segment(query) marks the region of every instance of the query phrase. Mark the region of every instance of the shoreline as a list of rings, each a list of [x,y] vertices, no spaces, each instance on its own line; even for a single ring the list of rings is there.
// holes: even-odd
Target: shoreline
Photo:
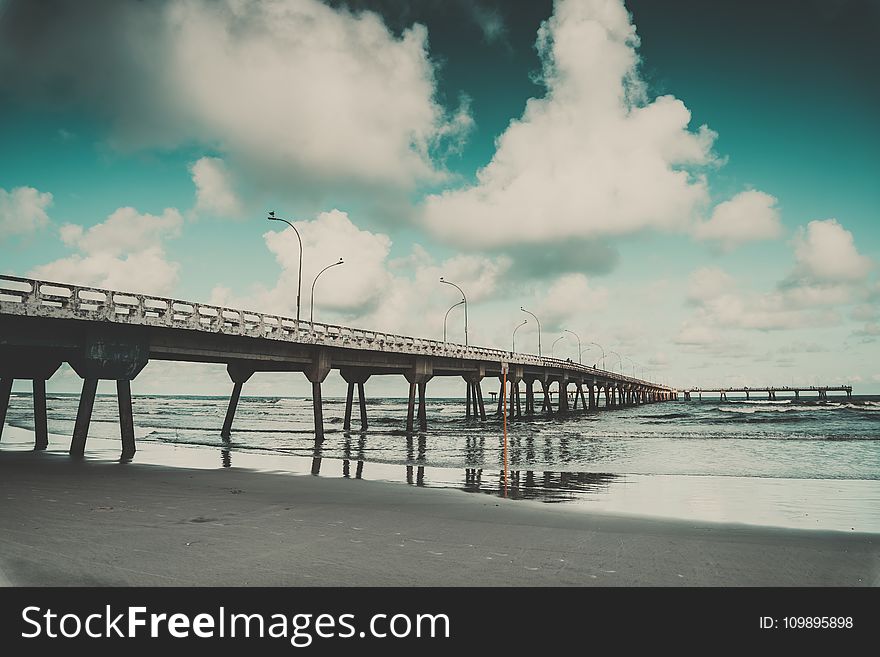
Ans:
[[[572,512],[679,521],[880,535],[880,479],[745,477],[736,475],[666,474],[564,470],[540,471],[511,467],[508,498],[522,504],[533,504],[542,509],[558,505]],[[360,479],[387,483],[403,487],[473,493],[501,499],[503,488],[502,471],[489,468],[455,468],[412,462],[405,463],[309,455],[249,447],[176,443],[140,438],[134,463],[174,468],[217,469],[237,469],[299,476],[309,475],[332,479]],[[118,439],[90,436],[85,459],[117,463],[121,446]],[[31,451],[34,439],[32,430],[6,425],[0,447],[2,451]],[[50,433],[48,453],[66,456],[69,437]]]
[[[504,499],[489,495],[462,495],[462,491],[338,477],[317,477],[280,471],[136,463],[121,464],[96,457],[77,462],[59,454],[10,449],[7,443],[0,451],[0,527],[0,582],[12,585],[354,586],[880,586],[880,538],[877,534],[773,527],[602,513],[568,505]]]

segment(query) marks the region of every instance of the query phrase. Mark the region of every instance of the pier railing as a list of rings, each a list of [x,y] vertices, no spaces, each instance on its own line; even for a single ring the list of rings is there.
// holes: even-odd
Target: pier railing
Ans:
[[[288,317],[164,297],[24,278],[0,274],[0,314],[44,317],[179,329],[291,342],[387,352],[434,356],[558,368],[621,382],[669,390],[673,388],[564,360],[501,350],[337,325],[299,321]]]

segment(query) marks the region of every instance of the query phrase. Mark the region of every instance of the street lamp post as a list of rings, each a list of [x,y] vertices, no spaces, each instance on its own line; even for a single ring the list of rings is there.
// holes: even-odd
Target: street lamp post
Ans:
[[[588,343],[599,347],[602,352],[602,368],[604,371],[605,367],[605,350],[600,344],[593,342]]]
[[[611,350],[610,349],[608,353],[615,355],[616,356],[617,356],[619,362],[619,366],[621,370],[621,375],[622,373],[622,359],[620,355],[616,352]]]
[[[456,284],[446,280],[444,277],[440,277],[440,282],[446,284],[451,285],[457,289],[458,289],[462,296],[464,304],[464,324],[465,346],[468,347],[468,320],[467,301],[466,296],[463,290]]]
[[[282,221],[291,227],[294,231],[298,239],[300,252],[299,255],[298,281],[297,286],[296,313],[296,330],[298,334],[300,323],[301,289],[302,275],[303,246],[300,234],[294,225],[290,222],[282,218],[275,216],[275,211],[268,212],[268,220],[277,221]]]
[[[555,357],[554,356],[554,353],[555,345],[561,340],[565,338],[565,336],[561,334],[551,345],[551,358]]]
[[[521,323],[513,330],[512,339],[512,353],[515,353],[515,336],[518,329],[527,323],[527,319]]]
[[[568,330],[569,329],[564,329],[564,332],[570,333],[576,337],[578,345],[579,363],[580,364],[582,364],[582,354],[581,341],[578,335],[572,331]]]
[[[542,355],[541,338],[541,326],[540,322],[535,314],[525,309],[521,306],[520,310],[532,316],[535,320],[537,324],[538,330],[538,345],[539,357],[543,356]]]
[[[443,339],[444,343],[448,342],[447,341],[447,322],[448,316],[452,309],[466,302],[463,299],[457,303],[453,305],[447,310],[444,318]]]
[[[331,268],[339,265],[344,264],[344,259],[340,257],[338,261],[327,266],[320,271],[316,276],[311,287],[310,312],[310,324],[313,324],[314,293],[316,283],[319,277],[326,271]]]

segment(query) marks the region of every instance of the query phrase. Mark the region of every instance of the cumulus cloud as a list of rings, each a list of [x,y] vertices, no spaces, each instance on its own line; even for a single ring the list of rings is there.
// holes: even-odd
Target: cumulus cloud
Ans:
[[[165,295],[171,295],[178,276],[178,264],[167,261],[164,249],[164,241],[179,234],[184,219],[176,209],[168,208],[161,215],[141,214],[131,207],[124,207],[116,210],[103,222],[86,229],[76,224],[65,224],[59,229],[62,242],[79,253],[34,268],[28,275],[34,278],[128,291]]]
[[[741,193],[715,207],[709,220],[696,225],[694,234],[697,239],[717,242],[725,250],[731,250],[747,242],[772,239],[779,237],[782,231],[776,198],[761,191],[750,190]]]
[[[423,210],[423,221],[437,235],[454,243],[478,248],[521,243],[558,243],[568,239],[628,234],[645,229],[684,229],[707,199],[706,182],[697,170],[715,162],[711,149],[715,136],[705,125],[696,131],[689,130],[690,112],[680,100],[668,95],[648,101],[637,72],[639,41],[627,10],[619,0],[558,0],[552,17],[541,26],[537,44],[543,63],[543,81],[547,88],[545,98],[529,100],[522,118],[514,120],[498,140],[492,161],[477,173],[477,184],[427,197]]]
[[[854,241],[852,233],[844,228],[836,219],[810,221],[806,228],[798,231],[794,241],[796,266],[791,278],[795,281],[811,283],[851,283],[864,281],[874,265],[869,258],[858,253]]]
[[[871,291],[867,278],[873,267],[872,260],[858,253],[851,233],[833,219],[812,221],[798,232],[793,243],[795,264],[790,274],[769,291],[757,293],[739,291],[736,279],[717,267],[703,268],[691,273],[686,303],[695,309],[693,314],[682,323],[678,338],[681,344],[699,344],[712,342],[731,329],[752,329],[764,331],[806,328],[838,325],[843,319],[840,311],[850,304],[871,299]],[[850,317],[858,321],[870,322],[877,316],[870,303],[863,303],[850,312]],[[864,329],[859,335],[870,335],[870,329]]]
[[[0,26],[0,87],[20,96],[81,105],[111,120],[113,144],[122,149],[169,148],[201,142],[219,153],[235,171],[284,190],[313,193],[354,187],[409,188],[420,180],[436,180],[442,175],[431,155],[470,126],[466,113],[450,117],[436,99],[435,68],[428,55],[426,29],[417,23],[395,36],[376,13],[333,8],[317,0],[137,2],[56,3],[50,12],[29,2],[8,2]]]
[[[707,344],[722,338],[722,332],[734,329],[751,329],[765,331],[801,328],[828,325],[839,322],[839,317],[833,310],[833,306],[848,302],[848,292],[835,289],[802,288],[777,290],[761,293],[745,293],[739,290],[736,279],[719,268],[711,267],[697,270],[689,276],[687,303],[695,308],[694,314],[683,322],[677,340],[680,344]]]
[[[575,317],[602,310],[606,307],[608,299],[608,290],[603,288],[594,288],[583,274],[572,273],[561,276],[551,284],[535,312],[541,320],[545,329],[550,330],[566,328],[566,322]]]
[[[0,239],[14,235],[20,235],[32,233],[48,223],[49,219],[46,210],[53,203],[53,197],[51,193],[39,191],[32,187],[23,186],[14,188],[10,192],[0,187]]]
[[[235,217],[242,213],[241,203],[234,190],[233,183],[230,173],[225,163],[221,158],[209,157],[202,157],[191,165],[190,170],[193,182],[196,188],[196,211],[200,213],[207,213],[223,217]]]

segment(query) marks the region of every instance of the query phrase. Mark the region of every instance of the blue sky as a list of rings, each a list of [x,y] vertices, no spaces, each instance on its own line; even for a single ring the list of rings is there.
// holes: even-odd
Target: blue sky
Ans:
[[[279,1],[260,3],[0,2],[0,256],[4,272],[293,314],[297,263],[295,238],[264,221],[268,209],[297,222],[305,239],[304,290],[318,269],[344,255],[347,264],[327,274],[315,300],[316,320],[440,338],[444,313],[458,298],[436,279],[445,275],[468,291],[471,341],[507,349],[523,304],[541,317],[545,348],[566,328],[623,356],[623,369],[677,385],[851,382],[859,392],[879,392],[880,139],[876,28],[880,26],[880,5],[872,1],[774,3],[589,0],[530,2]],[[149,392],[220,392],[228,382],[205,368],[150,364],[134,386]],[[536,352],[538,336],[530,323],[517,333],[517,348]],[[253,391],[273,391],[278,378],[254,379]],[[577,356],[576,342],[560,340],[556,355]],[[450,337],[461,340],[459,308],[451,314]],[[66,371],[53,385],[74,390],[77,381]],[[433,384],[435,395],[458,391],[454,383]],[[284,384],[294,395],[306,386],[293,379]],[[593,347],[583,358],[596,363],[602,355]]]

